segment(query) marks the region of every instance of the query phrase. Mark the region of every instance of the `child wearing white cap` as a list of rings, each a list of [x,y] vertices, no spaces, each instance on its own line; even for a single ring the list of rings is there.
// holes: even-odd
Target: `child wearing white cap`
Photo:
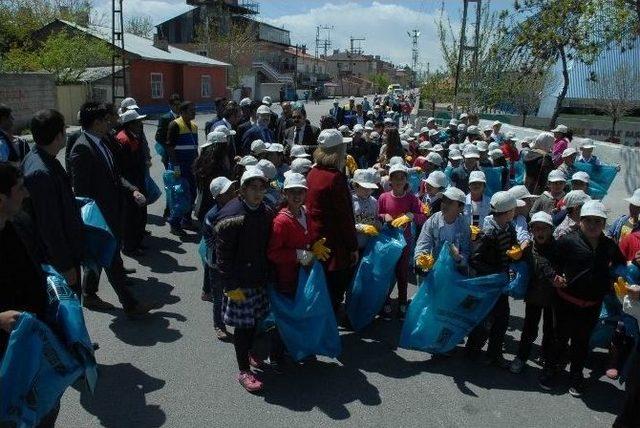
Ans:
[[[426,206],[426,212],[427,216],[432,215],[441,210],[441,201],[442,193],[448,185],[448,180],[444,172],[437,170],[439,171],[434,171],[429,174],[426,179],[421,182],[421,186],[419,198]]]
[[[378,214],[378,203],[376,199],[372,194],[378,189],[378,183],[380,180],[378,173],[372,169],[359,169],[355,171],[351,182],[353,187],[352,200],[355,219],[355,226],[358,233],[358,246],[360,250],[364,249],[370,236],[378,235],[381,224]]]
[[[579,162],[591,164],[595,166],[599,166],[602,164],[600,160],[597,156],[592,154],[595,148],[594,140],[589,139],[585,139],[580,147],[580,153],[577,158],[575,162]]]
[[[568,148],[564,150],[561,156],[562,158],[562,163],[556,168],[561,171],[562,171],[567,178],[572,176],[577,170],[574,164],[577,157],[577,153],[576,149],[572,147],[568,147]]]
[[[491,210],[490,202],[490,198],[485,195],[486,179],[484,172],[480,171],[471,171],[469,178],[469,192],[466,196],[466,200],[464,213],[470,225],[480,228],[482,228],[485,219],[489,214]]]
[[[566,215],[554,231],[553,235],[555,239],[558,239],[565,235],[578,229],[579,228],[580,214],[581,208],[584,203],[591,199],[583,190],[573,190],[564,195],[562,202]]]
[[[541,211],[534,214],[529,223],[533,238],[533,244],[525,250],[523,257],[531,268],[531,278],[525,299],[525,317],[517,353],[509,368],[512,373],[521,373],[531,352],[532,345],[537,337],[540,319],[543,318],[542,357],[545,361],[551,357],[551,353],[555,352],[553,305],[555,297],[554,286],[563,284],[563,279],[556,272],[557,263],[560,256],[557,250],[556,242],[552,236],[553,226],[551,215]]]
[[[547,181],[548,190],[544,191],[542,195],[535,201],[531,210],[532,214],[540,211],[544,211],[552,215],[560,210],[559,203],[565,195],[565,191],[566,179],[564,173],[557,169],[550,172]]]
[[[588,194],[588,186],[590,181],[590,177],[588,173],[583,171],[576,171],[571,177],[571,190],[581,190]]]
[[[625,199],[628,204],[628,214],[621,215],[613,222],[608,231],[608,235],[617,242],[633,231],[640,229],[640,187],[633,192],[631,197]]]

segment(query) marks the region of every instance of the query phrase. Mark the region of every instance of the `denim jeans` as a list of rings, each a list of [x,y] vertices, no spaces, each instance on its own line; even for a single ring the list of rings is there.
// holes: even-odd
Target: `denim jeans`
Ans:
[[[205,280],[208,283],[203,286],[203,291],[211,293],[213,302],[213,323],[215,328],[223,328],[224,326],[222,313],[223,293],[222,287],[220,281],[216,281],[216,274],[215,269],[207,265],[205,267]]]

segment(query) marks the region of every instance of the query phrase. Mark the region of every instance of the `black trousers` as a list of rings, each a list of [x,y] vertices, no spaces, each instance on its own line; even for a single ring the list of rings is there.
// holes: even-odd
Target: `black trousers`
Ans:
[[[138,302],[133,295],[126,283],[126,276],[122,259],[119,250],[117,250],[110,266],[104,269],[111,285],[116,293],[118,298],[124,309],[132,308],[136,306]],[[101,269],[96,270],[83,268],[82,289],[83,295],[91,295],[97,293]]]
[[[251,328],[235,328],[234,333],[234,346],[236,354],[237,363],[240,371],[246,371],[250,370],[249,357],[250,350],[252,349],[256,330],[255,326]]]
[[[613,425],[614,428],[630,428],[640,426],[640,356],[637,351],[631,355],[629,371],[626,380],[626,396],[622,411],[616,419]]]
[[[354,273],[352,268],[334,271],[328,271],[325,267],[325,273],[328,290],[334,311],[335,313],[339,308],[344,299],[345,293],[352,279],[353,273]]]
[[[147,219],[147,210],[146,206],[141,207],[136,204],[132,197],[127,197],[124,201],[124,205],[122,221],[123,241],[123,248],[126,250],[135,250],[140,246],[144,237],[144,233]]]
[[[543,307],[535,304],[527,303],[525,307],[525,313],[524,324],[517,353],[517,357],[524,361],[528,359],[530,355],[532,345],[538,335],[540,318],[544,319],[543,320],[542,355],[545,361],[550,358],[555,349],[554,313],[552,307]]]
[[[554,308],[554,316],[556,323],[556,345],[551,362],[554,368],[558,361],[554,361],[563,352],[570,340],[569,352],[570,364],[570,375],[572,379],[581,378],[585,362],[589,352],[589,342],[591,334],[598,320],[601,308],[600,304],[584,308],[580,307],[568,302],[559,297],[556,300]]]
[[[501,355],[504,339],[508,326],[510,312],[509,305],[508,296],[503,294],[498,299],[493,308],[481,323],[473,329],[468,338],[466,346],[468,349],[479,351],[488,339],[488,345],[487,352],[490,356],[495,357]]]

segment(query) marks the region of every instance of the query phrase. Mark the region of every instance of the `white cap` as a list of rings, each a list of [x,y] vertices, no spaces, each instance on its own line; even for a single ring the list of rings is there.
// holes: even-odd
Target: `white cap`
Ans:
[[[405,151],[409,151],[410,147],[410,146],[409,142],[405,139],[401,139],[401,144],[402,146]]]
[[[358,169],[354,171],[354,172],[352,181],[362,187],[370,189],[377,189],[378,187],[377,183],[379,179],[378,175],[375,170],[371,169]]]
[[[268,106],[270,106],[272,103],[271,97],[269,96],[264,96],[262,100],[262,104]]]
[[[453,143],[448,146],[449,151],[454,150],[459,150],[460,148],[459,144]]]
[[[338,130],[339,131],[344,134],[345,133],[349,131],[349,127],[346,125],[342,125],[337,128]]]
[[[466,132],[467,135],[477,135],[477,136],[481,135],[481,132],[477,125],[471,125],[467,127]]]
[[[550,172],[548,176],[548,182],[566,182],[566,178],[563,172],[559,170],[555,169]]]
[[[290,157],[295,158],[307,158],[311,156],[306,152],[306,151],[304,147],[300,145],[293,145],[290,150]]]
[[[303,174],[307,174],[312,167],[312,163],[309,159],[303,158],[297,158],[293,159],[290,165],[290,170],[287,172],[293,172]]]
[[[374,132],[371,132],[370,137],[372,139],[376,139],[380,138],[380,134],[376,131],[372,131]]]
[[[539,197],[536,195],[532,195],[526,187],[527,186],[521,185],[517,185],[512,187],[508,190],[516,199],[518,199],[535,198]]]
[[[224,125],[217,125],[213,130],[213,131],[218,132],[222,132],[226,134],[228,136],[232,135],[236,135],[236,131],[233,130],[228,128]]]
[[[214,199],[220,195],[226,193],[235,181],[230,180],[226,177],[220,176],[221,177],[214,178],[211,182],[209,186],[210,192]]]
[[[571,176],[571,181],[580,181],[588,184],[590,181],[590,177],[588,173],[584,171],[579,171],[575,173]]]
[[[418,146],[418,150],[428,150],[432,148],[432,146],[431,142],[427,141],[423,141],[425,142],[421,142]]]
[[[135,99],[131,97],[127,97],[121,101],[120,108],[122,112],[126,112],[127,110],[138,109],[139,109],[139,107]]]
[[[338,146],[352,140],[343,138],[342,134],[339,130],[335,129],[325,129],[320,132],[318,139],[318,146],[322,148],[328,148]]]
[[[267,148],[266,144],[263,140],[259,139],[255,140],[251,143],[251,152],[258,155],[262,153],[266,152]]]
[[[463,123],[462,123],[457,126],[457,130],[461,132],[466,130],[467,126]]]
[[[275,179],[277,174],[277,170],[274,164],[268,160],[262,159],[256,164],[255,168],[259,169],[268,181]]]
[[[124,111],[119,117],[119,120],[121,124],[125,124],[133,121],[140,120],[141,120],[147,117],[146,115],[140,115],[136,110],[132,109]]]
[[[248,166],[253,166],[257,165],[258,161],[258,159],[253,156],[249,155],[245,155],[247,156],[242,157],[238,162],[239,165],[247,167]]]
[[[351,102],[353,100],[354,102],[355,98],[354,96],[350,96],[349,99]]]
[[[427,125],[428,124],[432,122],[435,122],[435,118],[433,117],[428,117],[426,121]]]
[[[486,183],[486,177],[483,171],[479,171],[475,170],[470,172],[469,177],[469,181],[468,179],[469,184],[478,182],[487,184]]]
[[[458,120],[454,118],[453,118],[449,121],[449,125],[454,126],[456,126],[456,128],[458,124]]]
[[[466,158],[474,158],[479,159],[480,155],[479,151],[477,147],[473,145],[469,145],[464,149],[463,153],[463,157]]]
[[[288,189],[299,188],[308,189],[307,182],[303,174],[293,172],[287,175],[284,181],[283,189]]]
[[[538,223],[543,223],[553,227],[553,221],[551,215],[544,211],[539,211],[535,213],[534,213],[531,218],[529,222],[529,224]]]
[[[562,158],[569,157],[575,154],[577,154],[577,150],[576,149],[572,147],[567,147],[562,153]]]
[[[227,136],[225,133],[216,131],[212,131],[207,135],[206,142],[200,146],[203,148],[208,147],[214,144],[221,143],[225,143],[229,140],[227,140]]]
[[[271,114],[271,110],[268,106],[263,104],[259,107],[258,108],[256,112],[258,115],[262,114],[266,114],[270,115]]]
[[[250,106],[250,105],[252,101],[250,98],[246,97],[240,101],[239,106],[242,107]]]
[[[582,206],[580,213],[580,217],[587,217],[591,216],[596,217],[607,218],[607,210],[603,203],[597,200],[587,200]]]
[[[461,113],[459,117],[460,120],[462,120],[466,118],[468,118],[468,114],[466,113]]]
[[[435,152],[429,152],[426,157],[426,161],[431,163],[439,167],[442,165],[443,161],[442,156],[439,154]]]
[[[585,192],[581,190],[572,190],[565,195],[563,199],[564,203],[567,208],[571,208],[579,206],[592,199]]]
[[[501,126],[502,126],[502,123],[499,121],[497,120],[492,123],[492,127]]]
[[[517,208],[517,201],[515,197],[510,193],[506,191],[498,191],[492,195],[490,202],[491,208],[493,212],[498,213],[503,213],[511,210]]]
[[[405,174],[406,175],[408,175],[408,168],[403,164],[392,164],[389,170],[389,176],[396,172],[401,172]]]
[[[284,148],[282,144],[276,143],[272,143],[267,147],[266,151],[272,153],[282,153],[284,152]]]
[[[265,175],[262,170],[258,167],[250,167],[242,174],[240,183],[242,187],[248,181],[252,179],[258,178],[267,183],[269,180]]]
[[[430,129],[428,132],[429,137],[431,137],[439,134],[439,131],[435,129]]]
[[[465,204],[466,202],[466,197],[465,193],[461,190],[455,187],[448,187],[442,194],[443,196],[450,200],[459,202],[460,203]]]
[[[500,149],[500,145],[498,143],[494,142],[490,142],[488,145],[488,150],[491,151],[496,149]]]
[[[461,152],[457,149],[450,149],[449,151],[448,158],[452,160],[459,160],[463,159]]]
[[[384,119],[383,123],[392,123],[392,124],[396,122],[392,119],[393,118],[388,117],[384,118]]]
[[[497,148],[499,149],[494,149],[489,151],[489,155],[493,160],[504,157],[504,154],[501,149]]]
[[[595,147],[593,140],[589,139],[585,139],[584,138],[583,143],[580,148],[583,149],[594,149]]]
[[[506,132],[504,140],[514,140],[516,136],[514,132],[510,131],[508,132]]]
[[[425,126],[425,127],[420,128],[419,133],[420,134],[424,134],[422,133],[427,134],[429,132],[429,128]]]
[[[490,125],[486,125],[484,128],[484,132],[492,132],[493,130],[492,126]]]
[[[435,144],[432,148],[431,150],[435,152],[442,152],[444,151],[444,147],[440,144]]]
[[[488,143],[485,141],[480,141],[478,142],[477,143],[477,147],[478,151],[483,152],[487,152],[488,150]]]
[[[370,131],[374,129],[374,125],[373,121],[369,120],[367,121],[366,121],[364,126],[364,130]]]
[[[547,132],[543,132],[536,136],[533,147],[545,151],[549,151],[554,144],[555,138],[551,133]]]
[[[430,173],[425,182],[433,187],[438,188],[444,188],[448,185],[448,180],[444,172],[438,170]]]
[[[568,133],[568,127],[562,124],[560,124],[555,127],[557,128],[552,129],[551,132],[556,133],[561,133],[565,134]]]
[[[640,206],[640,188],[638,189],[636,189],[633,194],[630,198],[625,198],[625,201],[632,205],[636,206]]]
[[[351,131],[355,134],[356,133],[361,133],[364,131],[364,127],[361,124],[357,124],[353,126],[353,130]]]

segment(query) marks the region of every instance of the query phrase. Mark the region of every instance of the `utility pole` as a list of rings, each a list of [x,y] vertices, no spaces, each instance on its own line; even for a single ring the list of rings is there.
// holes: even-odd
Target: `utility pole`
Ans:
[[[481,4],[482,0],[463,0],[463,17],[460,35],[458,59],[455,78],[454,90],[453,117],[457,115],[458,94],[462,78],[461,74],[464,74],[463,66],[466,52],[472,52],[471,67],[471,71],[472,80],[470,89],[471,103],[475,102],[475,92],[477,88],[477,79],[478,47],[481,15]],[[473,44],[467,44],[466,35],[467,19],[469,3],[474,4],[476,8],[475,13],[476,20],[473,24],[474,30]]]
[[[412,87],[415,87],[415,77],[417,72],[418,60],[418,37],[420,36],[420,32],[416,29],[415,29],[410,32],[407,32],[408,36],[412,39],[412,68],[411,66],[412,72]]]
[[[363,51],[361,43],[362,42],[366,41],[366,38],[354,38],[352,35],[350,38],[350,51],[351,55],[362,54]]]
[[[334,26],[320,25],[316,27],[315,52],[315,68],[314,72],[317,72],[318,66],[318,59],[322,48],[324,55],[325,59],[328,52],[328,48],[331,47],[330,31],[334,29]],[[324,39],[320,37],[321,31],[326,31],[326,35]]]
[[[125,62],[124,40],[123,7],[123,0],[112,0],[112,43],[113,47],[112,60],[112,101],[115,105],[117,101],[125,98],[127,93]],[[120,86],[123,89],[120,94]],[[117,66],[122,69],[117,70]]]

